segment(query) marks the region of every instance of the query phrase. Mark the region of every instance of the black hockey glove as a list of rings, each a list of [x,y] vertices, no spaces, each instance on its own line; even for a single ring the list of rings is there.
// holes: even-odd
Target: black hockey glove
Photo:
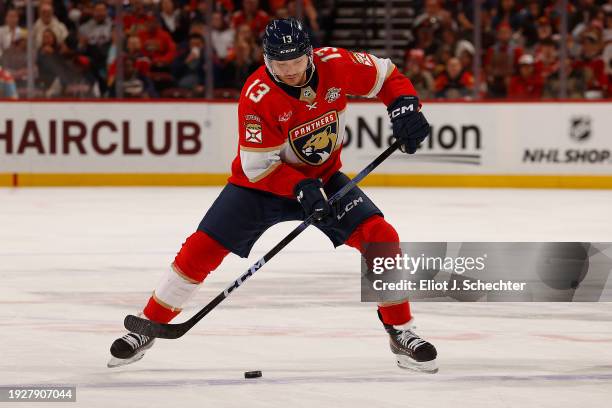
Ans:
[[[403,152],[411,154],[415,153],[420,144],[430,134],[430,126],[424,116],[419,110],[419,99],[415,96],[402,96],[397,99],[387,108],[392,125],[393,136],[401,142],[400,148]]]
[[[324,191],[322,182],[318,179],[308,178],[297,183],[293,190],[298,202],[303,206],[306,218],[313,214],[314,222],[321,225],[327,225],[333,223],[335,216],[332,206],[330,206],[327,200],[327,197]]]

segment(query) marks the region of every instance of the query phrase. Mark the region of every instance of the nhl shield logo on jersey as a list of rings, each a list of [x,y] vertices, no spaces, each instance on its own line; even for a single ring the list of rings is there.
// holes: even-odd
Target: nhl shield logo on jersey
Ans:
[[[331,103],[335,101],[340,97],[340,93],[341,89],[339,88],[331,87],[333,88],[329,88],[326,94],[325,98],[326,102]]]
[[[321,165],[330,157],[336,145],[338,128],[338,115],[336,111],[331,111],[315,119],[300,125],[290,130],[290,143],[293,150],[300,160],[312,165]]]

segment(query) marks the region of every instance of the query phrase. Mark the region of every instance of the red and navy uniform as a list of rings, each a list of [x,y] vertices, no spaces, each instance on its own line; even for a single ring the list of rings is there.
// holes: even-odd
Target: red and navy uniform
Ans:
[[[293,190],[297,183],[307,178],[321,178],[328,196],[342,188],[350,179],[340,171],[342,146],[345,133],[345,113],[348,94],[380,99],[387,106],[402,95],[417,95],[409,79],[401,75],[389,59],[381,59],[369,54],[328,47],[314,50],[313,61],[315,69],[309,68],[307,75],[310,79],[303,87],[292,87],[280,82],[263,66],[248,78],[241,93],[238,111],[239,128],[237,155],[232,164],[232,173],[228,183],[201,221],[197,231],[186,240],[174,263],[174,270],[188,281],[202,282],[208,274],[219,266],[229,251],[246,258],[255,242],[267,228],[279,222],[305,219],[301,205],[295,199]],[[382,213],[360,188],[354,187],[336,206],[336,221],[329,227],[316,226],[337,246],[345,243],[365,254],[367,242],[395,242],[399,252],[399,237],[394,228],[384,220]],[[385,324],[402,324],[410,320],[409,304],[404,301],[395,305],[378,308]],[[143,313],[150,319],[166,323],[181,311],[166,307],[152,296]]]
[[[345,133],[345,113],[348,95],[376,97],[388,105],[401,95],[417,95],[409,79],[399,73],[390,60],[337,48],[326,47],[314,50],[315,77],[303,88],[290,87],[275,81],[263,66],[249,77],[241,94],[238,112],[239,143],[237,156],[232,165],[232,175],[228,181],[233,184],[265,191],[284,197],[293,197],[293,187],[304,178],[321,178],[324,183],[341,168],[340,154]],[[307,95],[312,90],[315,95]]]

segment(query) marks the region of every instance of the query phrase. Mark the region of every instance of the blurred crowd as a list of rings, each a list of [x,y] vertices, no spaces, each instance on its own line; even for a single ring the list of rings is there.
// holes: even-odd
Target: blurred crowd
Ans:
[[[30,36],[34,49],[34,97],[116,97],[118,87],[125,98],[202,97],[209,82],[215,87],[214,97],[236,98],[246,78],[262,63],[261,34],[269,19],[296,16],[299,8],[316,47],[325,41],[334,24],[318,16],[318,0],[304,0],[299,6],[295,0],[215,0],[209,17],[208,0],[34,0],[34,22],[31,30],[26,30],[26,0],[0,0],[0,97],[13,98],[26,96],[28,73],[27,43]],[[567,37],[565,59],[561,54],[561,15],[556,0],[481,0],[481,68],[476,81],[473,69],[476,48],[474,42],[474,0],[415,0],[411,6],[416,9],[402,69],[413,82],[422,98],[509,98],[530,99],[559,97],[562,77],[566,78],[567,98],[612,98],[612,0],[569,0],[567,10]],[[121,19],[116,14],[116,4],[123,4]],[[212,61],[207,60],[207,45],[212,48]],[[212,44],[205,44],[209,33]]]
[[[260,37],[268,21],[274,17],[286,17],[296,14],[296,2],[292,0],[268,0],[265,12],[258,0],[213,0],[214,8],[208,21],[208,0],[33,0],[35,7],[35,20],[30,34],[26,29],[26,0],[2,0],[0,10],[0,77],[3,85],[12,77],[16,85],[17,95],[23,95],[27,87],[27,36],[32,35],[35,51],[35,81],[36,97],[116,97],[118,70],[123,70],[121,88],[125,97],[140,98],[167,97],[196,97],[204,95],[206,83],[206,36],[209,25],[214,58],[211,62],[216,97],[236,97],[246,79],[262,62]],[[310,27],[318,31],[317,14],[312,2],[304,1],[302,11]],[[118,53],[116,24],[121,23],[123,28],[122,51]],[[115,14],[118,1],[123,5],[121,18]]]
[[[481,0],[481,61],[478,82],[473,71],[473,61],[476,53],[473,41],[474,2],[457,0],[425,0],[422,13],[414,21],[414,39],[407,49],[405,71],[424,98],[465,98],[475,94],[482,98],[503,98],[526,99],[557,98],[560,94],[561,80],[565,77],[567,98],[598,99],[612,97],[612,0],[570,0],[567,4],[567,30],[565,59],[561,53],[562,25],[559,1],[547,0]],[[473,89],[479,83],[479,89]]]

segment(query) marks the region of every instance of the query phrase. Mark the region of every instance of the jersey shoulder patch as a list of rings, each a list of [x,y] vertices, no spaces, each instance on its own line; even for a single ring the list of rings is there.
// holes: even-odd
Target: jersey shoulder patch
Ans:
[[[374,62],[372,58],[368,53],[364,52],[360,52],[352,51],[353,52],[348,52],[348,55],[352,62],[356,63],[354,64],[359,64],[368,66],[372,67],[374,66]]]

